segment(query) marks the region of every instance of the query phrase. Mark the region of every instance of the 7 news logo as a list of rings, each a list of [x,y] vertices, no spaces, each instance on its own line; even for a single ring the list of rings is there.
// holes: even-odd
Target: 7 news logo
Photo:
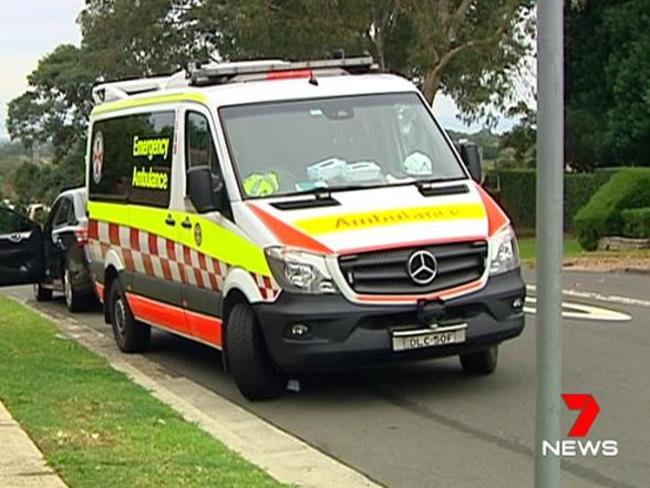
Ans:
[[[600,411],[600,407],[591,394],[563,394],[562,397],[569,410],[577,410],[581,411],[568,434],[568,436],[576,439],[565,439],[552,442],[546,440],[542,441],[542,456],[552,455],[565,457],[588,456],[594,456],[614,457],[618,455],[618,442],[612,439],[602,440],[585,440]]]

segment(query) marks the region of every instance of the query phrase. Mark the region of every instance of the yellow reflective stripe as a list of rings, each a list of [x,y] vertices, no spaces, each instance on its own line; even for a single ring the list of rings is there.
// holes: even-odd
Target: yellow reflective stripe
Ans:
[[[272,276],[266,258],[262,249],[251,242],[228,229],[207,218],[194,214],[183,212],[177,212],[176,220],[179,226],[188,217],[192,225],[192,229],[179,228],[179,242],[191,248],[232,265],[240,267],[250,272],[254,272],[266,276]],[[195,237],[195,225],[200,224],[202,240],[199,247]]]
[[[89,218],[135,228],[142,231],[155,234],[186,246],[215,259],[226,262],[230,265],[240,267],[248,271],[267,276],[271,275],[263,250],[250,241],[209,219],[195,214],[165,209],[131,205],[89,201],[88,204]],[[196,242],[195,233],[195,223],[200,223],[201,231],[201,246]],[[180,225],[187,217],[192,224],[192,229],[185,229]],[[169,226],[164,222],[170,214],[176,222],[176,226]]]
[[[302,219],[294,222],[298,228],[312,235],[325,234],[387,226],[392,226],[408,224],[463,219],[483,219],[486,215],[484,207],[476,202],[466,204],[451,204],[445,205],[402,208],[355,213],[333,215],[320,217]]]
[[[157,104],[186,102],[191,101],[208,105],[208,97],[202,93],[196,92],[188,92],[190,93],[171,94],[148,97],[119,100],[102,104],[95,107],[92,111],[91,116],[99,115],[125,109],[138,107]]]

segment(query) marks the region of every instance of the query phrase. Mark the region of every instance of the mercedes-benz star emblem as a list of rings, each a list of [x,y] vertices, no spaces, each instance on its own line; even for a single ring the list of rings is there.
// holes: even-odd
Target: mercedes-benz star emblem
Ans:
[[[436,258],[430,251],[421,250],[413,253],[410,257],[407,264],[407,270],[413,282],[420,285],[426,285],[432,282],[436,275],[438,270],[438,264]]]

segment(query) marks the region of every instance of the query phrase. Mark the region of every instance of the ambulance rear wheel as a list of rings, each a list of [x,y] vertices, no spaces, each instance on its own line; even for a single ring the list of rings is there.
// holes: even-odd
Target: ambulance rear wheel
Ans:
[[[280,396],[286,387],[287,381],[286,377],[277,370],[268,354],[260,328],[252,309],[248,304],[237,304],[233,308],[228,318],[226,333],[226,341],[228,364],[232,375],[241,393],[250,400],[259,400],[268,399]]]
[[[115,279],[112,283],[109,298],[110,314],[112,327],[115,340],[119,348],[122,352],[131,353],[141,352],[145,350],[149,347],[151,334],[151,327],[135,320],[122,289],[119,279]]]

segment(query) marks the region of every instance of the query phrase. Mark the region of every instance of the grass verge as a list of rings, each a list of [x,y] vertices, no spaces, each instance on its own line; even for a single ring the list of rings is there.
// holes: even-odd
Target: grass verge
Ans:
[[[284,487],[260,469],[246,461],[196,426],[183,420],[181,416],[120,373],[111,368],[107,361],[59,334],[50,322],[22,305],[0,296],[0,398],[42,451],[47,461],[72,488],[81,487],[215,486],[222,487]]]
[[[521,259],[527,262],[535,259],[537,255],[537,241],[536,237],[524,237],[518,240]],[[584,252],[575,238],[571,236],[565,236],[564,243],[564,258],[578,255]]]

